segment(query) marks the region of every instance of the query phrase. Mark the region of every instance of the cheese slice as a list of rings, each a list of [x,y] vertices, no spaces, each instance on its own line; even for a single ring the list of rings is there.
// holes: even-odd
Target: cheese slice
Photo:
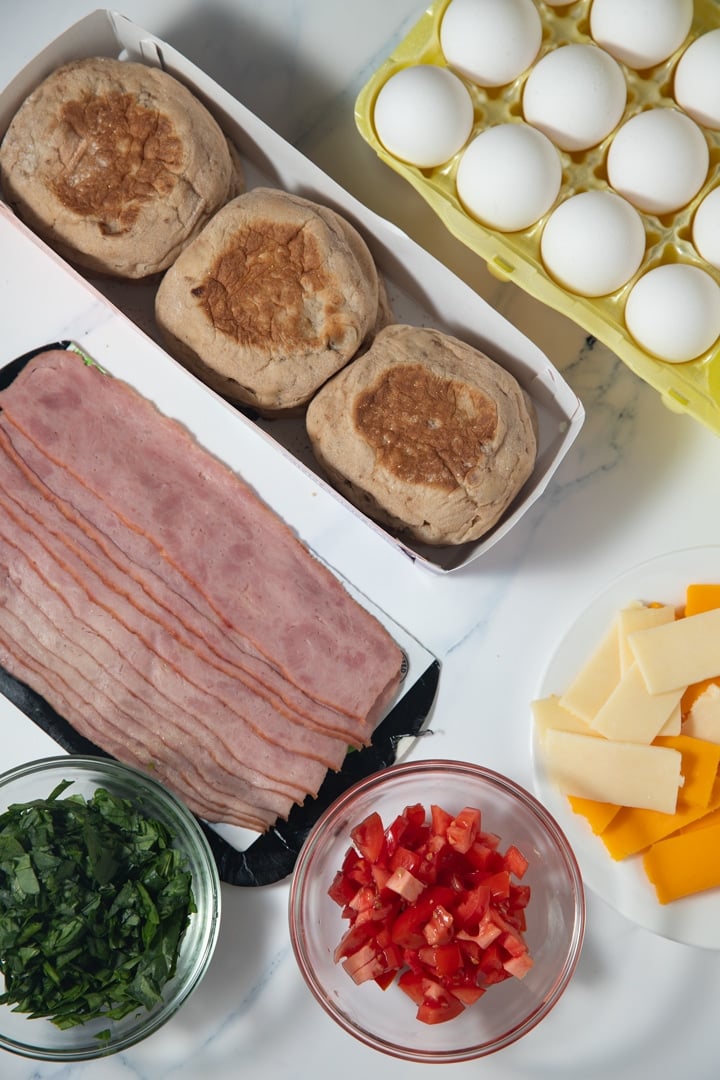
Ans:
[[[681,704],[678,704],[668,718],[668,719],[661,729],[659,734],[663,736],[671,736],[680,734],[682,729],[682,711]]]
[[[681,776],[681,754],[677,749],[600,738],[577,733],[550,729],[546,733],[542,747],[549,776],[564,794],[630,807],[648,808],[671,814],[676,808]]]
[[[679,706],[684,688],[659,694],[650,694],[638,665],[634,662],[626,671],[609,697],[596,714],[592,722],[592,728],[606,738],[648,744],[658,735],[672,714]]]
[[[720,763],[720,745],[692,737],[684,733],[673,737],[658,737],[654,745],[669,747],[678,750],[682,756],[682,765],[683,785],[678,797],[678,809],[685,806],[696,806],[706,807],[714,791]]]
[[[693,704],[686,718],[682,729],[685,734],[713,743],[720,743],[720,688],[712,682]]]
[[[680,828],[691,824],[707,815],[708,809],[697,806],[687,806],[671,814],[640,808],[623,807],[611,820],[601,835],[602,841],[612,858],[618,862],[647,850],[653,844],[677,832]]]
[[[621,808],[614,804],[585,799],[570,795],[567,800],[575,813],[585,817],[595,835],[601,835],[613,819],[617,815]]]
[[[655,888],[658,901],[663,904],[720,886],[720,825],[716,824],[708,827],[674,835],[651,846],[642,858],[646,874]]]
[[[686,592],[685,615],[690,616],[705,611],[720,607],[720,584],[694,583],[687,586]]]
[[[628,639],[635,658],[651,693],[661,693],[720,675],[720,609],[713,609],[666,624],[635,632]]]
[[[607,699],[620,678],[620,662],[617,619],[614,620],[599,645],[585,663],[564,693],[560,697],[560,704],[565,708],[590,724],[599,709]]]
[[[670,605],[647,605],[637,602],[620,611],[618,615],[618,633],[620,657],[621,674],[624,674],[634,661],[634,655],[628,639],[631,634],[644,629],[674,621],[675,617],[675,609]]]
[[[557,694],[531,701],[531,708],[534,724],[542,743],[547,730],[551,728],[588,734],[592,734],[592,730],[586,722],[576,715],[563,707]]]

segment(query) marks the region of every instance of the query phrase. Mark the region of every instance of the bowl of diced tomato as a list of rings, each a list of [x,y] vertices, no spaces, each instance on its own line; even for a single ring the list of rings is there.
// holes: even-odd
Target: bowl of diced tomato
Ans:
[[[451,760],[408,761],[372,775],[350,788],[319,819],[300,852],[291,887],[289,915],[292,946],[303,977],[318,1002],[339,1025],[368,1046],[395,1057],[418,1062],[455,1062],[483,1057],[510,1045],[536,1026],[556,1004],[571,979],[581,952],[585,925],[585,901],[580,871],[571,847],[557,822],[529,792],[505,776],[477,765]]]

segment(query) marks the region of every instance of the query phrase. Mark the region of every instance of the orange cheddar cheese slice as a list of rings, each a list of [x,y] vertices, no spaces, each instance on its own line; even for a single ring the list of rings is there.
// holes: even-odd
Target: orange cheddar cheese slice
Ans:
[[[614,860],[620,861],[632,855],[641,853],[654,844],[677,832],[681,827],[691,824],[704,816],[709,811],[720,809],[720,781],[716,780],[710,801],[706,807],[694,805],[684,805],[673,814],[666,814],[656,811],[628,807],[624,807],[616,814],[602,833],[600,838]]]
[[[710,826],[720,824],[720,808],[707,812],[701,817],[679,829],[678,834],[694,831]]]
[[[720,745],[686,735],[681,734],[677,736],[660,736],[654,741],[654,745],[666,746],[679,750],[682,756],[682,764],[681,769],[684,782],[678,793],[678,808],[693,806],[707,807],[720,764]]]
[[[604,831],[620,809],[619,805],[573,796],[568,796],[569,803],[574,812],[586,818],[594,834],[599,836]]]
[[[714,583],[694,583],[687,586],[686,591],[685,615],[689,616],[714,609],[720,607],[720,584]]]
[[[643,855],[643,866],[661,904],[666,904],[681,898],[720,886],[720,823],[707,827],[671,836],[652,845]]]
[[[690,684],[685,690],[681,699],[681,711],[683,718],[687,717],[696,701],[701,697],[710,686],[720,686],[720,678],[708,678],[695,683]]]

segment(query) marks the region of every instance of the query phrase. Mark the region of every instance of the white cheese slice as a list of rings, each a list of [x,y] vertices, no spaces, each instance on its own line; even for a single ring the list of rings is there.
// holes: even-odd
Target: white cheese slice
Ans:
[[[607,700],[598,711],[592,722],[592,728],[607,738],[637,743],[648,744],[658,735],[672,713],[679,705],[685,688],[670,691],[660,694],[650,694],[638,665],[634,662],[621,678]]]
[[[598,710],[605,702],[620,679],[620,664],[617,619],[614,619],[600,644],[590,656],[566,690],[560,697],[560,704],[566,709],[590,724]]]
[[[635,660],[628,638],[631,634],[644,629],[674,621],[675,617],[675,609],[670,605],[650,606],[637,602],[620,611],[618,615],[618,631],[621,674],[624,674]]]
[[[531,708],[534,724],[541,742],[547,730],[551,728],[588,734],[594,734],[588,723],[562,706],[558,695],[550,695],[544,698],[538,699],[531,702]]]
[[[671,714],[666,722],[660,730],[659,735],[664,736],[672,736],[680,734],[682,729],[682,711],[681,704],[678,704]]]
[[[629,637],[629,642],[650,693],[661,693],[720,675],[720,609],[715,609],[636,632]]]
[[[711,683],[706,690],[699,696],[693,704],[686,718],[682,728],[683,733],[699,739],[714,743],[720,743],[720,687]]]
[[[549,775],[564,794],[632,807],[644,808],[672,814],[676,809],[678,790],[682,782],[680,752],[671,747],[649,746],[599,738],[572,732],[549,729],[542,746]]]

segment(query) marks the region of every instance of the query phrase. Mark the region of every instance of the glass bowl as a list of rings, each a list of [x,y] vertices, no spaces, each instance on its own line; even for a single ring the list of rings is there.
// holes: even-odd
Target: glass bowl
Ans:
[[[450,760],[428,760],[398,764],[359,782],[344,794],[320,818],[302,847],[291,886],[289,917],[292,946],[302,974],[318,1002],[341,1027],[368,1046],[392,1056],[416,1062],[448,1063],[480,1058],[510,1045],[536,1026],[556,1004],[571,979],[581,951],[585,924],[585,900],[580,872],[572,850],[556,821],[531,794],[505,776],[476,765]],[[386,828],[405,807],[419,802],[428,810],[433,803],[454,815],[468,805],[482,810],[482,829],[500,835],[502,851],[514,843],[530,862],[521,884],[531,886],[525,937],[534,963],[523,979],[512,977],[488,987],[486,993],[454,1019],[438,1024],[425,1024],[416,1019],[416,1006],[395,982],[383,991],[372,979],[358,985],[332,957],[336,946],[349,924],[327,892],[351,842],[350,831],[373,811],[378,811]]]
[[[12,769],[0,775],[0,815],[12,804],[47,798],[56,786],[64,780],[73,781],[60,798],[79,794],[89,801],[95,791],[102,787],[114,795],[130,801],[146,817],[158,820],[166,826],[173,838],[173,846],[181,851],[192,876],[192,889],[196,908],[182,937],[175,975],[165,984],[161,1000],[151,1008],[140,1007],[120,1020],[97,1019],[62,1030],[46,1018],[33,1019],[7,1005],[0,1005],[0,1048],[22,1056],[49,1061],[78,1061],[107,1056],[130,1047],[157,1030],[176,1012],[200,982],[210,962],[218,935],[220,915],[220,885],[218,871],[205,835],[190,811],[159,783],[135,769],[112,760],[98,757],[65,755],[38,760]],[[97,1038],[101,1031],[109,1031],[109,1038]],[[0,992],[5,990],[4,978],[0,973]]]

